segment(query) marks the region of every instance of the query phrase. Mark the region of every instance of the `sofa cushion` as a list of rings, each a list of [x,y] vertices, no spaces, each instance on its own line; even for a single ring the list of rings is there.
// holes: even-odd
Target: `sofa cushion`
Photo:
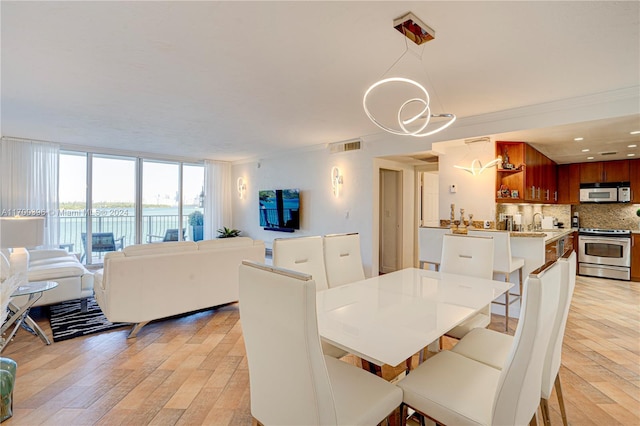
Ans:
[[[188,241],[184,241],[180,242],[166,242],[147,244],[139,244],[128,246],[123,249],[124,254],[128,257],[137,256],[142,256],[158,254],[184,252],[197,250],[197,246],[196,243]]]
[[[76,262],[77,258],[72,254],[68,254],[64,256],[48,258],[43,258],[35,261],[32,253],[29,264],[29,269],[37,266],[50,265],[55,265],[59,263],[68,262]]]
[[[197,244],[199,250],[213,249],[217,249],[225,247],[229,247],[250,246],[254,244],[254,240],[248,237],[236,237],[232,238],[226,238],[207,240],[199,241]]]
[[[79,262],[75,261],[75,262],[70,261],[68,262],[61,262],[54,265],[53,264],[47,265],[40,265],[28,268],[28,277],[29,281],[40,281],[68,277],[81,276],[87,272],[88,272]]]

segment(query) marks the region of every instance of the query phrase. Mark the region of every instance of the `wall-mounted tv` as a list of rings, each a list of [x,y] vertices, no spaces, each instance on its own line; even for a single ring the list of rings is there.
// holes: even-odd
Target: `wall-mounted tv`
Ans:
[[[289,232],[300,229],[300,193],[299,189],[279,189],[275,190],[259,190],[259,202],[260,226],[267,230]]]

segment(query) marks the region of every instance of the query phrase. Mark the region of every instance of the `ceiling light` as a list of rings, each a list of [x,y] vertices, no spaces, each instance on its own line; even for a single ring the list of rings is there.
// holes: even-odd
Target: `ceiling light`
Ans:
[[[591,150],[587,149],[582,149],[582,152],[588,152]]]
[[[573,141],[581,141],[585,139],[582,137],[577,137],[573,139],[575,140]]]
[[[628,145],[628,148],[635,148],[638,146],[635,144],[632,144]]]
[[[383,78],[369,87],[363,97],[363,108],[366,114],[375,125],[392,134],[403,136],[425,137],[443,130],[451,125],[456,119],[455,114],[447,113],[434,114],[431,110],[429,93],[424,86],[413,80],[399,77]],[[417,95],[412,95],[399,106],[397,113],[397,124],[391,124],[391,119],[386,123],[378,117],[377,119],[371,111],[367,101],[370,93],[381,86],[390,87],[394,85],[403,85],[403,90],[410,86]],[[435,38],[435,32],[411,13],[408,13],[394,21],[394,27],[408,38],[419,45]],[[432,118],[443,118],[445,121],[439,121],[435,128],[428,128]],[[408,47],[400,58],[394,62],[387,72],[409,51]]]
[[[636,130],[638,131],[631,131],[630,134],[633,135],[640,134],[640,130]]]
[[[592,160],[595,158],[592,156],[587,157],[588,160]]]
[[[635,153],[630,153],[626,155],[629,157],[634,157],[635,155]]]

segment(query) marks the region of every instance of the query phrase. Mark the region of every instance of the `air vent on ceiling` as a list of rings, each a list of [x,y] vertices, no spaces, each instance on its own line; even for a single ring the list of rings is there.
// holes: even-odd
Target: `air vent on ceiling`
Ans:
[[[330,153],[336,153],[350,151],[357,150],[361,149],[361,140],[357,138],[356,140],[352,140],[340,142],[330,143],[329,146]]]
[[[603,156],[614,155],[618,153],[615,151],[608,151],[606,152],[600,152],[599,154]]]

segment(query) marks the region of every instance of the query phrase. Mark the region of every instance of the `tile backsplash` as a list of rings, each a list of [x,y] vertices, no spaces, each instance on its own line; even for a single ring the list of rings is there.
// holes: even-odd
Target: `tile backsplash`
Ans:
[[[501,213],[512,215],[519,212],[523,218],[523,223],[526,231],[528,225],[533,222],[533,215],[538,212],[546,216],[553,216],[563,223],[565,228],[571,228],[571,217],[575,211],[579,214],[580,222],[580,227],[585,228],[618,229],[640,230],[640,218],[635,214],[640,208],[639,204],[627,204],[614,203],[610,204],[593,204],[565,205],[511,204],[498,204],[496,212],[497,216],[496,221]]]
[[[640,229],[640,218],[635,214],[640,208],[639,204],[618,204],[582,204],[573,206],[572,210],[579,213],[580,223],[580,227],[587,228],[616,229],[621,229],[636,230]]]

